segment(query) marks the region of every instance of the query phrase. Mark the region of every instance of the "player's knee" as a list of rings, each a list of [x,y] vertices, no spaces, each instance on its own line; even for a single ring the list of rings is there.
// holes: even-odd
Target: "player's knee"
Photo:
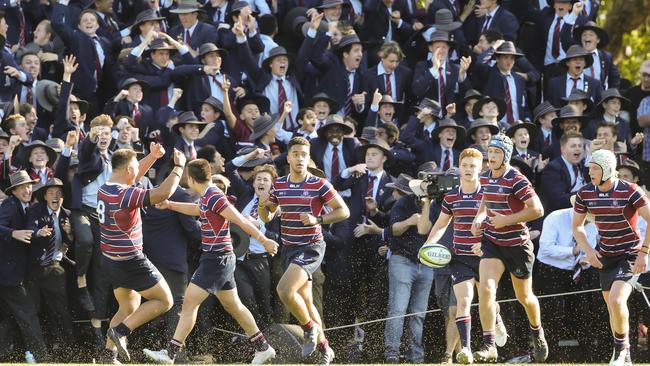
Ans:
[[[173,298],[172,298],[171,294],[167,294],[160,300],[161,304],[161,307],[164,313],[165,312],[170,311],[174,304]]]
[[[609,306],[614,310],[620,310],[624,308],[627,305],[626,300],[624,297],[617,294],[610,294],[609,301]]]
[[[490,299],[496,296],[496,286],[495,284],[488,281],[485,281],[480,284],[479,289],[479,299],[489,300]]]
[[[457,310],[462,311],[464,311],[469,308],[469,307],[471,303],[471,299],[468,297],[458,297],[457,300],[457,307],[456,305]]]

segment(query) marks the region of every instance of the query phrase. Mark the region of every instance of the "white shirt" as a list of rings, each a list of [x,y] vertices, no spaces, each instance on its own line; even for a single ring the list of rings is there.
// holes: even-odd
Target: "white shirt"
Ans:
[[[323,167],[328,181],[333,182],[334,179],[331,175],[332,166],[333,148],[334,146],[330,143],[328,143],[323,158]],[[338,148],[339,164],[339,175],[347,168],[344,157],[343,150],[343,146],[344,145],[340,144],[336,147]],[[343,197],[351,197],[351,190],[349,189],[338,193]]]
[[[575,192],[579,190],[585,183],[584,177],[583,177],[581,173],[578,177],[575,176],[573,169],[573,165],[563,157],[561,157],[570,174],[571,180],[572,185],[571,192]],[[581,168],[580,164],[576,164],[579,170],[579,174]],[[577,178],[577,182],[576,181]]]
[[[517,91],[516,84],[514,78],[511,73],[504,76],[508,84],[511,100],[513,119],[515,121],[519,120],[519,112],[517,96]],[[502,121],[507,122],[507,116],[502,117]]]
[[[250,238],[249,252],[255,254],[259,254],[266,253],[264,246],[256,239],[252,235]],[[255,202],[258,196],[255,194],[248,204],[243,208],[241,212],[243,216],[250,216],[253,211]],[[259,231],[265,234],[267,230],[266,229],[264,222],[260,219],[258,214],[257,222],[259,225]],[[238,259],[243,260],[243,256]]]
[[[574,82],[571,75],[567,74],[565,90],[565,96],[568,97],[573,89]],[[576,85],[577,85],[577,89],[584,90],[584,72],[582,72],[578,78]]]
[[[210,75],[207,75],[209,82],[210,86],[211,96],[212,96],[222,102],[223,102],[224,98],[223,91],[219,83],[223,83],[224,81],[224,76],[220,72],[216,74],[215,73],[214,78]],[[213,80],[216,78],[217,81]]]
[[[52,224],[54,232],[55,238],[55,250],[52,259],[56,261],[60,261],[63,257],[63,253],[59,250],[61,249],[63,243],[62,238],[62,233],[59,223],[61,210],[59,209],[56,213],[56,220],[52,220]],[[54,212],[48,206],[48,212],[51,217]]]
[[[108,156],[107,160],[103,165],[103,171],[99,174],[95,180],[91,182],[87,185],[82,188],[82,204],[89,207],[93,208],[97,208],[97,194],[100,187],[107,182],[112,173],[112,167],[111,163],[110,152],[107,152]]]
[[[400,100],[397,96],[395,72],[389,73],[389,77],[391,85],[391,96],[395,102]],[[386,70],[384,69],[383,65],[380,61],[378,64],[377,71],[377,75],[382,77],[385,83],[386,78],[385,74],[387,74]]]
[[[279,113],[281,108],[279,101],[278,80],[282,80],[282,85],[286,96],[286,100],[292,102],[291,122],[293,127],[298,127],[297,116],[299,109],[299,105],[297,92],[295,88],[286,78],[286,76],[278,76],[272,74],[271,82],[265,87],[264,92],[265,97],[267,97],[270,103],[270,113]],[[285,121],[287,124],[289,121]]]
[[[558,57],[554,58],[552,54],[552,49],[554,34],[554,30],[557,23],[560,18],[556,15],[548,30],[548,34],[546,42],[546,50],[544,60],[544,65],[556,63],[565,58],[566,54],[562,46],[561,37],[560,35],[559,39],[559,50]],[[577,17],[572,14],[573,13],[569,13],[562,18],[559,31],[561,32],[564,23],[569,24],[574,24]]]
[[[573,248],[575,244],[572,230],[573,208],[566,208],[557,210],[550,213],[543,222],[543,228],[539,242],[539,251],[537,257],[539,261],[547,265],[560,269],[572,271],[574,268],[575,257],[573,254]],[[587,241],[593,249],[596,245],[598,233],[594,223],[585,223],[585,228],[587,235]]]

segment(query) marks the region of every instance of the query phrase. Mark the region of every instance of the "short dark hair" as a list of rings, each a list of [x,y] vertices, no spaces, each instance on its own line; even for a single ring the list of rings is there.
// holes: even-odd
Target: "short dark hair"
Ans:
[[[214,156],[217,151],[217,150],[214,146],[210,145],[206,145],[202,147],[197,151],[197,159],[204,159],[211,163],[214,162]]]
[[[19,62],[21,63],[25,56],[32,55],[38,57],[38,54],[35,52],[31,51],[27,51],[23,53],[20,56]]]
[[[22,103],[21,105],[20,103],[18,110],[20,115],[25,116],[34,110],[34,108],[31,104],[27,103]]]
[[[615,123],[604,120],[603,120],[599,122],[598,123],[596,127],[596,132],[601,128],[610,128],[614,137],[618,137],[618,127]]]
[[[307,107],[305,108],[301,108],[298,112],[296,119],[300,121],[300,120],[304,120],[306,113],[310,111],[315,113],[315,110],[311,107]]]
[[[310,147],[310,142],[305,138],[300,136],[296,136],[296,137],[291,138],[287,146],[287,151],[290,151],[293,146],[298,146],[298,145]]]
[[[199,183],[206,183],[211,181],[212,174],[210,164],[206,159],[201,158],[193,160],[186,165],[187,175],[195,181]]]
[[[504,39],[502,33],[498,31],[491,29],[487,29],[481,33],[486,39],[489,43],[493,43],[497,41],[497,40],[501,40]]]
[[[560,145],[563,146],[567,143],[569,139],[573,138],[577,138],[581,139],[584,137],[583,136],[580,132],[570,131],[563,133],[563,134],[560,139]]]
[[[94,9],[84,9],[79,15],[78,22],[76,23],[80,24],[82,16],[86,14],[90,14],[94,15],[97,21],[99,22],[99,16],[97,15],[97,11]]]
[[[268,35],[270,36],[275,34],[278,30],[278,25],[277,20],[274,15],[269,14],[265,14],[258,18],[258,25],[260,34]]]
[[[131,160],[137,157],[135,150],[130,149],[119,149],[112,153],[111,161],[112,169],[115,170],[121,169],[130,163]]]

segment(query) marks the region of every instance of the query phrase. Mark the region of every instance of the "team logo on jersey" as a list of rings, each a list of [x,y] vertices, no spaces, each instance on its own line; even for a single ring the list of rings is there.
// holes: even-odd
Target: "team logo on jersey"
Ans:
[[[617,200],[614,200],[612,204],[614,205],[612,206],[618,206],[619,204]]]
[[[504,192],[503,188],[499,187],[498,191],[499,193],[503,193]]]
[[[308,191],[304,191],[303,190],[302,195],[307,197],[308,195],[309,197],[309,192]]]

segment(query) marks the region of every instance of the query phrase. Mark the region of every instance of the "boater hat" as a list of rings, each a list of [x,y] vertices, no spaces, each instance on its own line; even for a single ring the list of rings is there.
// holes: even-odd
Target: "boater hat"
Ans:
[[[21,170],[10,175],[10,186],[4,190],[6,195],[10,195],[14,188],[27,183],[34,184],[40,181],[36,179],[34,180],[31,179],[28,174],[25,170]]]

